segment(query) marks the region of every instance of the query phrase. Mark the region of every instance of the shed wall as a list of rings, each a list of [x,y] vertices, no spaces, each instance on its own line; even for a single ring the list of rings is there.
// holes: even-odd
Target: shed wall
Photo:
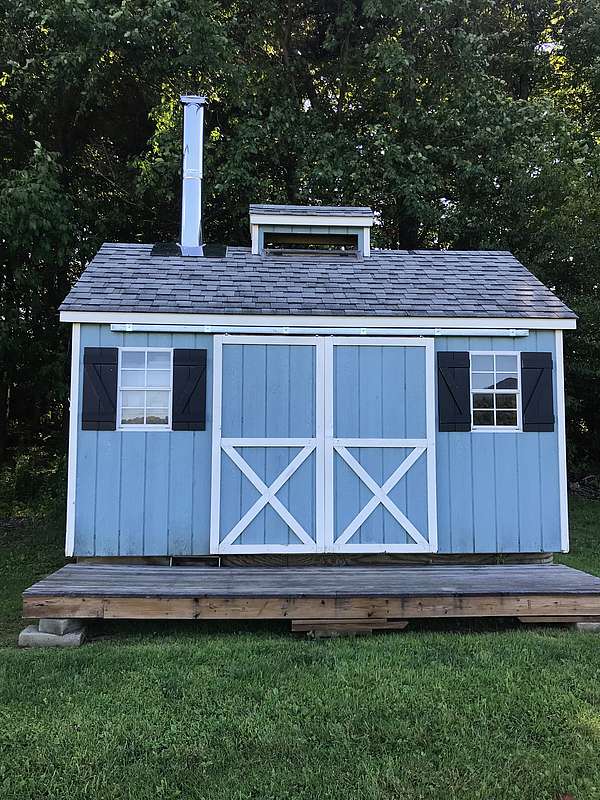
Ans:
[[[83,431],[78,423],[78,440],[75,523],[75,554],[100,556],[127,555],[183,555],[208,553],[209,545],[212,379],[212,337],[200,334],[136,333],[115,333],[106,325],[82,325],[79,367],[82,375],[84,346],[103,346],[207,348],[207,430],[191,432],[149,431]],[[79,404],[81,409],[82,387],[81,380]]]
[[[83,431],[78,421],[74,554],[83,556],[146,555],[203,555],[209,552],[212,403],[212,336],[203,334],[135,333],[112,333],[109,325],[81,324],[80,375],[85,346],[202,347],[207,348],[207,430],[192,432],[146,431]],[[556,551],[561,549],[558,433],[478,432],[437,434],[437,492],[439,553]],[[437,350],[537,350],[555,353],[554,331],[540,331],[521,338],[436,337]],[[554,374],[555,415],[557,391],[555,367]],[[78,405],[81,409],[82,380]]]
[[[493,432],[482,431],[437,433],[437,488],[439,552],[455,553],[486,552],[548,552],[561,550],[558,434],[557,425],[551,433]],[[471,351],[535,351],[552,352],[554,361],[553,380],[554,413],[557,420],[557,378],[554,331],[531,331],[528,337],[509,338],[493,337],[441,337],[436,339],[436,350]]]

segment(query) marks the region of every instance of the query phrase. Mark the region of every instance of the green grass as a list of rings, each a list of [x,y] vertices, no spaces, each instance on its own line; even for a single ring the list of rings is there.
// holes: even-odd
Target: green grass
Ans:
[[[62,562],[58,531],[0,533],[0,629],[5,647],[0,650],[0,799],[9,800],[214,798],[221,800],[270,799],[443,800],[552,800],[569,795],[578,800],[600,799],[600,637],[551,627],[526,629],[504,624],[427,626],[401,633],[347,640],[313,641],[294,638],[280,626],[116,625],[96,630],[107,637],[74,651],[18,651],[14,646],[21,589]],[[596,542],[600,503],[576,500],[572,504],[573,552],[562,561],[600,574],[600,559]]]

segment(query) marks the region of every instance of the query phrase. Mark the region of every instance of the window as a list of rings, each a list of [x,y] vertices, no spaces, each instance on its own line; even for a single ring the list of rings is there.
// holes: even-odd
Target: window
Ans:
[[[172,351],[164,349],[128,349],[120,349],[118,410],[119,428],[124,429],[138,429],[142,427],[157,429],[169,429],[171,420],[172,358]]]
[[[518,430],[520,417],[520,388],[519,353],[494,353],[472,352],[470,356],[471,376],[471,412],[473,429],[493,428]]]
[[[328,255],[333,254],[347,256],[356,256],[358,251],[358,234],[344,234],[323,232],[319,233],[289,232],[290,233],[264,231],[264,251],[270,255],[278,255],[294,253],[299,254],[308,253],[315,255],[323,254]]]

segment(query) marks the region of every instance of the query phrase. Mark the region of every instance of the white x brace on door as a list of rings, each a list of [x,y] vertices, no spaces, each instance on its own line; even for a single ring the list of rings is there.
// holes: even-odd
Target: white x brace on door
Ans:
[[[357,552],[432,552],[437,548],[436,523],[433,339],[372,337],[243,336],[215,336],[214,355],[211,553]]]

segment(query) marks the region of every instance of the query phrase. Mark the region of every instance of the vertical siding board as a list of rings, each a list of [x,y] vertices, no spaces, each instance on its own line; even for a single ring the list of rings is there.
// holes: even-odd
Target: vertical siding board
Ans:
[[[519,518],[519,544],[521,552],[537,552],[543,550],[543,546],[542,469],[540,446],[540,435],[535,433],[528,433],[517,437],[518,486],[519,498],[518,506]],[[535,351],[541,349],[537,331],[532,331],[528,336],[519,341],[520,351]]]
[[[495,552],[497,548],[496,494],[495,447],[495,438],[493,434],[472,432],[472,471],[471,482],[474,534],[474,546],[475,552]],[[471,337],[470,342],[470,350],[488,351],[492,349],[492,338],[482,337]]]
[[[242,437],[264,437],[266,433],[267,346],[263,345],[244,345],[243,364]],[[244,531],[237,541],[241,544],[265,544],[265,513],[264,508]],[[266,471],[266,455],[263,448],[243,448],[242,456],[264,481]],[[249,507],[254,501],[256,490],[244,479],[241,489],[242,507]]]
[[[145,433],[147,450],[145,480],[145,494],[146,500],[144,534],[144,555],[164,555],[168,553],[169,497],[169,455],[170,447],[169,434],[161,431]]]
[[[453,552],[472,552],[474,548],[473,513],[472,454],[473,432],[453,432],[448,434],[450,443],[449,464],[451,508],[450,528],[451,532],[451,546]],[[451,340],[451,349],[457,351],[467,351],[474,349],[472,340],[468,338],[456,337]]]
[[[406,424],[406,435],[410,438],[426,438],[427,432],[426,415],[427,411],[426,384],[426,354],[424,348],[414,348],[410,347],[405,350],[406,372],[405,392]],[[406,487],[406,508],[408,518],[415,523],[420,532],[427,538],[428,534],[427,513],[427,474],[426,457],[424,453],[419,460],[409,471],[403,481]]]
[[[316,408],[315,387],[316,371],[315,348],[311,346],[293,346],[289,348],[290,374],[290,386],[288,400],[288,417],[289,423],[288,436],[313,438],[316,434]],[[316,536],[316,511],[315,507],[316,493],[316,456],[313,452],[294,474],[289,482],[288,506],[290,511],[310,535]],[[288,541],[292,543],[297,540],[296,535],[290,532]],[[294,457],[290,451],[288,463]]]
[[[192,541],[192,554],[208,553],[210,548],[210,496],[211,474],[212,444],[212,403],[213,381],[213,358],[212,337],[196,333],[194,347],[207,349],[206,427],[205,431],[195,431],[191,434],[193,438]],[[184,431],[179,435],[187,435]]]
[[[443,553],[452,552],[450,519],[451,515],[450,480],[450,433],[439,431],[439,422],[437,410],[437,391],[438,377],[436,368],[434,381],[436,390],[435,406],[436,410],[435,425],[436,447],[436,490],[437,512],[438,542],[438,551]],[[437,336],[434,341],[435,351],[447,351],[449,347],[449,339]]]
[[[272,345],[267,347],[266,358],[266,436],[276,438],[289,437],[291,429],[290,420],[290,385],[292,378],[290,367],[290,346]],[[284,544],[289,542],[297,542],[297,538],[273,508],[268,506],[266,510],[264,544]],[[265,452],[265,483],[269,486],[286,467],[299,450],[297,449],[266,447]],[[289,480],[278,493],[278,499],[289,509]]]
[[[383,403],[382,392],[382,347],[358,346],[359,356],[359,428],[361,437],[378,438],[382,436],[382,407]],[[384,524],[384,506],[378,505],[351,539],[350,543],[377,543],[381,541]],[[383,454],[381,448],[362,448],[353,454],[366,471],[380,486],[383,482]],[[361,509],[372,498],[372,492],[360,481],[360,505]]]
[[[144,550],[145,495],[146,443],[146,433],[139,431],[124,432],[121,435],[122,443],[120,477],[120,514],[119,537],[121,555],[142,555]],[[123,342],[124,347],[148,347],[148,333],[129,333]]]
[[[189,555],[192,551],[192,523],[193,471],[193,432],[173,432],[167,434],[170,443],[169,464],[169,498],[168,551],[170,555]],[[170,346],[175,347],[190,348],[194,347],[194,334],[179,334],[170,336]]]
[[[520,434],[512,433],[497,433],[492,435],[494,440],[496,495],[497,543],[498,552],[519,552],[518,477],[518,466],[516,437]]]
[[[383,347],[382,356],[382,438],[407,438],[407,402],[406,359],[408,348]],[[410,538],[402,527],[386,510],[384,514],[383,540],[387,544],[407,543]],[[409,452],[406,448],[383,448],[383,467],[382,482],[387,479],[407,456]],[[414,466],[405,477],[401,479],[391,491],[389,495],[398,508],[410,517],[408,509],[408,479]]]
[[[95,520],[95,512],[96,508],[95,499],[97,491],[97,448],[98,431],[81,431],[81,411],[79,411],[78,427],[75,526],[74,554],[79,555],[95,555],[95,535],[96,527]],[[81,324],[80,332],[79,374],[83,377],[83,356],[85,347],[96,347],[100,345],[100,326]],[[80,379],[79,388],[78,409],[82,409],[83,379]]]
[[[347,346],[336,346],[334,350],[334,437],[351,438],[358,437],[360,432],[359,421],[359,411],[360,397],[358,380],[359,368],[359,355],[357,347]],[[335,537],[339,536],[361,509],[360,498],[360,480],[345,463],[338,454],[334,452],[334,517]]]
[[[524,435],[520,433],[502,433],[492,434],[494,439],[496,488],[497,547],[499,552],[518,552],[520,548],[519,539],[519,465],[517,454],[517,439]],[[502,338],[496,337],[492,339],[490,350],[498,351],[512,351],[520,348],[514,338]]]
[[[242,345],[229,344],[222,347],[222,404],[221,421],[223,437],[241,437],[243,421],[244,373],[244,350]],[[226,454],[222,452],[221,458],[220,535],[223,539],[235,524],[249,508],[243,508],[242,484],[245,479]]]
[[[97,439],[98,452],[97,457],[96,514],[96,555],[109,555],[120,554],[120,510],[122,471],[122,447],[123,433],[112,431],[99,431]],[[100,326],[100,346],[122,346],[124,337],[120,334],[113,334],[108,326]]]
[[[97,480],[95,502],[96,545],[95,550],[95,555],[120,555],[119,528],[120,504],[120,489],[122,458],[122,433],[113,431],[99,431],[97,441],[98,450],[97,457]]]
[[[561,547],[560,514],[560,482],[559,475],[560,465],[558,445],[558,424],[553,432],[529,433],[528,436],[537,436],[539,444],[541,470],[540,475],[541,533],[541,549],[545,551],[559,551]],[[557,374],[555,336],[553,331],[539,331],[537,335],[537,350],[544,352],[552,352],[554,365],[553,374],[553,397],[555,418],[557,418]]]
[[[120,502],[120,555],[142,555],[144,551],[145,493],[146,483],[145,479],[146,457],[146,432],[131,432],[122,434],[122,452]]]

